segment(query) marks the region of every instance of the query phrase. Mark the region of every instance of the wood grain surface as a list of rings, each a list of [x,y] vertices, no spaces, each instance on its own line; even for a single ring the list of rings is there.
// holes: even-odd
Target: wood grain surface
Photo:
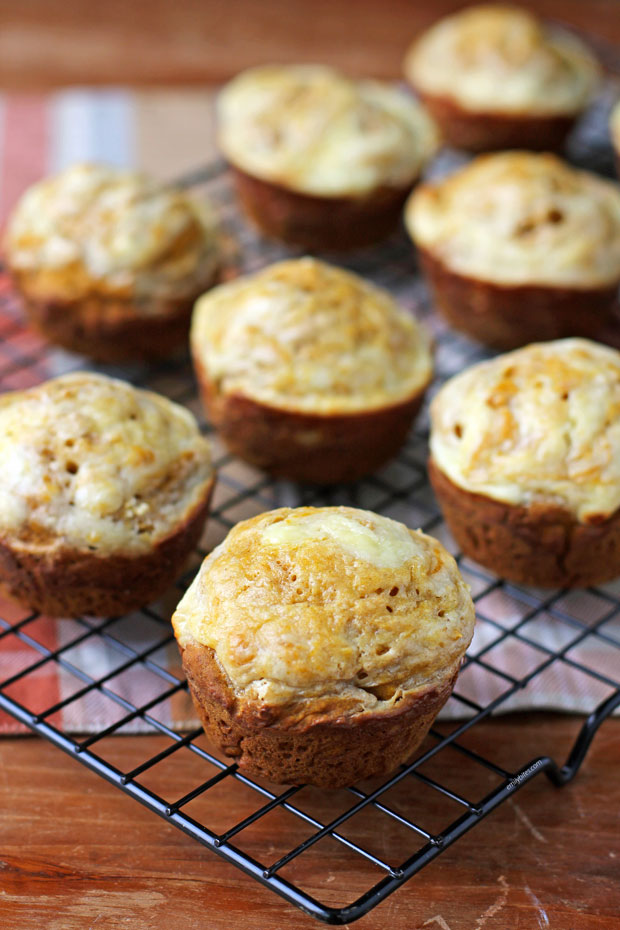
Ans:
[[[0,926],[5,930],[226,930],[306,930],[320,925],[47,743],[28,737],[0,741]],[[577,780],[563,789],[556,789],[541,775],[356,925],[361,930],[545,930],[618,930],[620,919],[620,719],[605,723]],[[468,744],[507,764],[536,756],[544,746],[561,760],[580,723],[576,718],[533,714],[507,717],[475,727]],[[367,872],[357,867],[343,847],[330,840],[300,863],[294,878],[314,894],[337,905],[353,899],[370,884]],[[259,858],[270,860],[299,839],[298,820],[281,810],[237,838],[236,843]],[[170,766],[149,784],[176,797],[204,775],[204,762],[187,752],[183,766]],[[117,738],[109,741],[110,758],[130,766],[163,747],[160,737]],[[384,855],[397,854],[401,840],[398,830],[380,832],[371,813],[357,825],[355,837]],[[217,830],[244,813],[246,801],[224,785],[211,803],[210,818]],[[483,788],[478,767],[470,770],[455,753],[455,759],[442,761],[441,779],[474,793]],[[311,792],[308,804],[339,804],[340,792],[331,799]],[[427,818],[440,817],[436,801],[430,797],[423,799]]]
[[[393,78],[399,76],[404,52],[411,39],[440,15],[465,5],[462,0],[251,0],[108,0],[99,4],[87,0],[0,0],[0,87],[35,88],[67,84],[184,84],[220,80],[245,67],[265,62],[324,61],[354,73]],[[596,40],[620,43],[620,10],[616,0],[521,0],[521,4],[549,17],[575,27]]]

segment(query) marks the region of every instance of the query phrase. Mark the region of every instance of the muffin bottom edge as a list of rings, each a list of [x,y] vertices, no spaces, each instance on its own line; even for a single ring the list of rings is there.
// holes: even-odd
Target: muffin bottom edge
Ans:
[[[416,92],[439,127],[444,140],[451,146],[475,153],[489,151],[500,151],[511,148],[538,151],[557,151],[561,150],[580,113],[543,114],[493,111],[489,110],[469,110],[447,95],[442,95],[426,92],[414,86]]]
[[[238,721],[235,712],[235,701],[212,650],[191,644],[181,649],[183,666],[187,676],[193,702],[209,741],[239,766],[244,773],[265,778],[277,784],[306,784],[332,789],[347,787],[366,778],[390,773],[409,760],[426,736],[435,718],[452,693],[461,663],[449,668],[440,683],[422,692],[401,711],[372,715],[367,712],[357,722],[355,717],[312,723],[302,728],[269,726],[270,710],[265,708],[265,724],[251,728]]]
[[[152,551],[134,556],[116,553],[103,557],[88,551],[65,548],[57,553],[38,553],[0,538],[0,590],[3,595],[25,607],[53,617],[74,617],[86,614],[96,616],[112,616],[140,608],[162,596],[182,571],[185,562],[198,542],[207,520],[215,478],[213,478],[203,498],[184,522],[153,547]]]
[[[610,582],[620,575],[620,510],[599,523],[585,524],[580,522],[567,510],[558,506],[525,507],[506,503],[462,489],[452,482],[431,457],[428,466],[429,477],[448,527],[464,554],[501,577],[515,583],[547,588],[577,588]]]
[[[405,187],[382,187],[367,195],[325,197],[298,192],[272,182],[263,180],[231,166],[238,197],[247,216],[266,235],[283,242],[315,251],[347,251],[372,245],[388,237],[398,227],[405,202],[418,179],[414,178]]]
[[[348,413],[320,414],[272,407],[240,394],[221,394],[208,376],[199,360],[193,358],[202,400],[210,420],[229,449],[243,460],[277,477],[318,485],[351,483],[375,471],[396,456],[405,442],[412,424],[422,405],[427,385],[423,384],[415,394],[401,402],[381,408]]]
[[[450,269],[427,249],[420,247],[418,253],[422,269],[432,291],[435,304],[452,327],[484,344],[500,350],[510,350],[530,343],[569,337],[595,338],[604,332],[604,327],[610,323],[616,302],[617,285],[585,288],[536,284],[501,284],[461,274]]]

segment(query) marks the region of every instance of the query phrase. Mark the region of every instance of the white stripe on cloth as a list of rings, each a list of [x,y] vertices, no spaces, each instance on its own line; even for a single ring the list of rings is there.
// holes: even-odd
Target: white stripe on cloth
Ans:
[[[134,133],[133,102],[131,92],[116,90],[88,90],[79,88],[59,92],[53,96],[51,103],[51,133],[49,157],[49,172],[60,171],[79,161],[99,161],[121,167],[132,166],[135,161],[136,151]]]

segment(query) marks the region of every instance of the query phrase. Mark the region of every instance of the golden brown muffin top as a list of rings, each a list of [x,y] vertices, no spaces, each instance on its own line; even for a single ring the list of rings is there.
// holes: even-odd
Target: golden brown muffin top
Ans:
[[[192,323],[191,340],[193,354],[222,394],[240,394],[279,408],[321,413],[335,413],[378,408],[404,401],[424,388],[433,374],[429,338],[423,328],[385,292],[355,275],[309,257],[276,263],[256,273],[215,288],[197,302]]]
[[[470,7],[439,20],[410,47],[404,65],[406,77],[421,92],[449,98],[470,112],[546,115],[576,114],[588,104],[598,84],[599,69],[595,58],[585,45],[571,34],[540,22],[534,14],[515,6],[490,4]]]
[[[12,542],[47,550],[57,548],[87,549],[102,555],[117,552],[140,555],[177,528],[204,497],[213,475],[209,445],[201,436],[192,413],[158,394],[134,388],[125,382],[85,372],[63,375],[26,391],[8,393],[0,396],[0,536]]]
[[[209,206],[141,174],[95,164],[78,164],[56,175],[39,181],[24,193],[9,220],[4,246],[10,268],[27,281],[28,293],[32,296],[79,299],[91,294],[133,299],[191,297],[211,281],[218,261],[217,234],[214,217]],[[147,316],[152,309],[147,302],[140,307]]]
[[[279,66],[271,65],[246,70],[232,80],[221,93],[218,104],[218,139],[221,150],[232,164],[251,175],[300,192],[326,197],[364,195],[384,186],[400,188],[411,184],[437,148],[437,134],[430,118],[419,104],[400,88],[374,81],[355,81],[327,67],[316,65]]]
[[[524,152],[507,152],[480,156],[445,179],[423,185],[410,198],[406,207],[406,225],[413,240],[454,272],[503,285],[535,284],[584,288],[613,285],[620,280],[620,185],[587,172],[576,170],[553,155]]]
[[[613,145],[617,152],[620,153],[620,100],[618,100],[612,110],[610,118],[610,129]]]
[[[620,352],[584,339],[565,339],[547,343],[534,344],[474,366],[446,382],[431,404],[431,456],[444,474],[459,488],[510,504],[526,506],[539,503],[563,507],[583,523],[595,523],[612,515],[620,505]]]
[[[459,662],[473,635],[474,613],[471,597],[454,561],[438,541],[386,517],[349,507],[302,508],[273,510],[237,525],[206,560],[179,605],[172,621],[180,647],[198,643],[213,650],[239,702],[296,707],[294,722],[328,711],[337,702],[338,712],[346,716],[368,710],[388,710],[412,692],[431,686]]]

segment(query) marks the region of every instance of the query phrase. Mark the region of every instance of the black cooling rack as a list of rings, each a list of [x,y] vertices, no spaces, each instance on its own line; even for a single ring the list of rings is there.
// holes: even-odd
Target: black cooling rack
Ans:
[[[575,776],[599,724],[620,705],[620,583],[580,592],[542,591],[507,584],[466,559],[458,559],[477,603],[478,630],[449,706],[449,720],[434,727],[414,762],[388,779],[325,794],[298,786],[280,788],[246,776],[210,750],[194,720],[188,732],[175,732],[166,709],[186,692],[182,674],[168,659],[174,646],[169,620],[172,609],[204,556],[238,520],[277,506],[348,504],[395,516],[438,537],[454,551],[426,477],[427,421],[423,413],[399,457],[380,472],[352,486],[324,490],[275,481],[226,455],[213,435],[219,483],[209,527],[191,568],[168,599],[125,618],[63,620],[61,642],[49,642],[42,617],[15,608],[0,619],[0,656],[20,653],[20,667],[0,684],[0,708],[307,913],[329,924],[350,923],[368,912],[541,771],[558,787]],[[484,755],[467,744],[474,728],[491,715],[516,706],[531,706],[568,678],[575,688],[582,682],[595,697],[564,765],[545,755],[543,732],[539,758],[517,758],[510,768],[494,759],[491,746]],[[345,264],[393,292],[433,329],[437,342],[437,383],[485,355],[478,346],[446,329],[434,315],[404,234],[359,254]],[[23,388],[59,372],[85,366],[81,359],[49,348],[25,329],[19,309],[6,283],[0,293],[0,383],[3,389]],[[239,217],[225,166],[217,163],[180,179],[184,186],[206,191],[218,207],[226,237],[226,262],[230,274],[253,270],[291,253],[258,237]],[[166,394],[200,413],[188,357],[181,357],[156,366],[106,370]],[[613,164],[605,132],[605,100],[572,141],[570,153],[574,161],[610,174]],[[296,866],[316,849],[313,868],[321,873],[320,851],[324,843],[338,843],[342,881],[324,885],[323,901],[296,882]],[[248,849],[243,837],[258,823],[285,813],[298,827],[298,838],[287,848]],[[187,758],[187,751],[200,760],[204,775],[178,799],[153,788],[159,768]],[[107,737],[132,732],[132,761],[141,744],[136,730],[162,734],[166,748],[130,767],[107,754]],[[348,868],[368,873],[368,890],[354,901],[347,901]],[[358,820],[373,821],[372,834],[389,839],[397,829],[399,840],[392,849],[359,838]],[[228,787],[227,826],[207,803],[224,784]],[[46,702],[40,676],[52,674],[65,682],[60,694]],[[80,736],[70,730],[71,711],[80,705],[91,726]],[[460,783],[447,780],[442,760],[459,755]],[[506,669],[507,650],[519,656],[520,677]],[[105,658],[106,674],[92,677],[93,655]],[[138,696],[130,686],[139,665],[142,685]],[[457,158],[447,152],[439,160],[439,171]],[[103,703],[106,707],[106,726],[96,724]]]

